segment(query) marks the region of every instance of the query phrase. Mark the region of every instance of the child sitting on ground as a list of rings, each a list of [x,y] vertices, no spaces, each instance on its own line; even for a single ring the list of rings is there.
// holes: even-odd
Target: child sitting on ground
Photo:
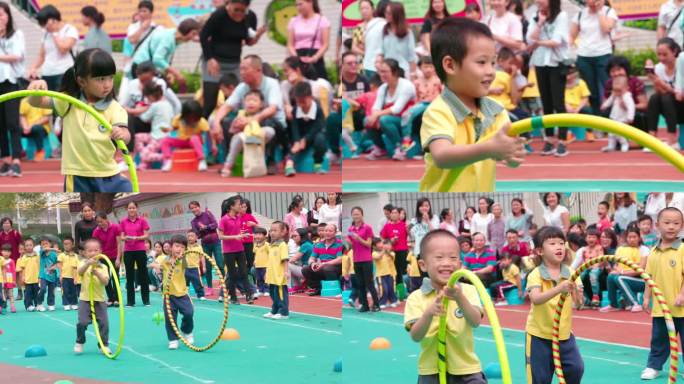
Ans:
[[[419,264],[422,271],[427,273],[429,278],[424,279],[420,288],[409,295],[404,312],[404,324],[413,341],[420,342],[421,350],[418,362],[418,384],[439,384],[438,371],[438,361],[445,358],[448,383],[486,384],[487,380],[483,374],[481,364],[474,350],[474,342],[473,329],[479,326],[484,313],[481,307],[479,296],[474,286],[460,283],[450,288],[446,286],[451,274],[461,267],[460,252],[457,238],[447,230],[439,229],[428,233],[422,240],[420,246],[421,257]],[[446,348],[446,357],[438,353],[438,333],[440,318],[445,313],[447,317]],[[449,299],[446,309],[443,304],[444,297]]]
[[[193,100],[183,103],[181,114],[175,117],[172,122],[172,128],[177,131],[177,137],[166,136],[161,143],[162,154],[164,161],[162,168],[163,173],[171,171],[172,165],[172,155],[171,150],[174,148],[192,148],[199,162],[198,171],[203,172],[207,170],[207,164],[205,159],[202,141],[201,134],[209,131],[209,126],[207,120],[203,118],[203,113],[202,108],[196,101]],[[217,148],[214,142],[212,145],[212,152],[217,153]]]

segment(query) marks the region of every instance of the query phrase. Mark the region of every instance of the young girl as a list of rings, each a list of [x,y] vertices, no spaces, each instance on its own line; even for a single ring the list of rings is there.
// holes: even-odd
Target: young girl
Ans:
[[[611,312],[620,310],[621,305],[618,301],[617,296],[618,292],[622,292],[623,296],[630,302],[626,303],[625,309],[634,312],[641,312],[643,309],[637,299],[637,293],[644,291],[645,283],[634,270],[621,264],[617,264],[615,269],[611,271],[607,278],[607,287],[609,295],[610,305],[605,306],[600,309],[601,312]],[[626,239],[627,245],[618,247],[615,256],[623,257],[645,269],[650,249],[642,245],[638,228],[630,227],[626,232]]]
[[[603,102],[600,108],[605,110],[610,109],[609,119],[629,125],[633,124],[635,113],[635,105],[633,97],[628,86],[628,78],[624,76],[613,77],[612,89],[610,97]],[[629,152],[629,141],[624,137],[610,133],[609,136],[609,141],[607,146],[602,148],[602,152],[610,152],[615,151],[619,141],[621,152]]]
[[[591,290],[585,290],[585,301],[593,307],[598,307],[600,304],[600,288],[599,279],[603,269],[602,263],[594,264],[595,265],[581,273],[581,278],[583,282],[588,281],[590,282]],[[597,257],[603,256],[604,252],[602,247],[599,243],[599,232],[594,228],[588,228],[586,234],[586,239],[587,245],[581,249],[581,257],[578,257],[573,264],[577,266],[585,262]]]
[[[15,265],[14,260],[11,259],[12,248],[10,244],[4,244],[1,251],[2,257],[0,260],[0,265],[3,265],[2,269],[3,279],[1,279],[3,292],[0,292],[4,297],[6,301],[9,301],[10,311],[15,314],[15,310],[13,290],[16,285],[15,272]],[[7,303],[4,304],[6,307]]]
[[[94,107],[112,126],[111,134],[101,126],[94,117],[62,100],[45,97],[29,97],[29,102],[33,107],[53,109],[63,120],[61,173],[65,175],[65,192],[132,192],[131,183],[119,174],[119,169],[115,159],[116,149],[111,139],[119,139],[125,142],[130,141],[130,134],[127,128],[128,114],[114,98],[113,79],[117,69],[111,55],[104,51],[96,48],[83,51],[76,58],[74,66],[65,73],[62,85],[62,92],[72,97],[79,98]],[[48,90],[47,83],[43,80],[35,80],[29,84],[28,90]]]
[[[147,98],[149,105],[139,107],[135,109],[129,109],[129,113],[138,116],[140,120],[146,123],[150,123],[150,129],[149,133],[145,132],[135,133],[135,144],[136,150],[140,155],[141,162],[140,169],[143,170],[147,168],[150,163],[162,161],[162,156],[160,152],[162,140],[166,138],[172,127],[171,124],[174,117],[173,105],[164,97],[164,92],[161,86],[153,81],[149,81],[143,85],[143,96]]]
[[[270,232],[271,242],[269,248],[268,263],[265,280],[269,287],[272,304],[271,311],[262,316],[266,318],[270,318],[275,320],[288,319],[289,315],[288,292],[287,286],[288,256],[288,250],[287,245],[283,240],[287,232],[286,228],[283,222],[277,221],[271,224]]]
[[[392,243],[389,239],[379,240],[381,239],[376,239],[374,246],[376,250],[372,256],[375,263],[376,275],[378,282],[378,286],[381,287],[380,308],[385,309],[388,305],[394,308],[398,306],[398,302],[395,291],[394,273],[393,272],[394,260],[396,256],[392,249]]]
[[[181,114],[175,117],[172,122],[172,128],[177,131],[177,137],[172,137],[168,136],[162,140],[161,145],[162,154],[164,161],[162,168],[163,173],[171,171],[172,165],[172,154],[171,150],[174,148],[191,148],[194,150],[198,160],[199,160],[198,171],[203,172],[207,170],[207,164],[205,160],[201,134],[209,131],[209,126],[207,120],[203,117],[203,109],[197,101],[191,100],[183,103]],[[216,148],[214,143],[212,150],[214,153]]]
[[[553,378],[552,337],[553,315],[561,294],[569,294],[573,297],[565,302],[561,312],[559,342],[560,355],[566,382],[570,384],[580,384],[583,375],[584,364],[572,332],[572,306],[574,301],[577,306],[581,303],[581,293],[578,292],[579,280],[575,282],[568,280],[574,271],[568,266],[570,261],[565,246],[565,236],[559,228],[547,226],[541,228],[536,235],[534,241],[536,245],[534,261],[537,266],[527,277],[527,289],[532,304],[526,326],[526,362],[529,382],[538,383],[551,383]]]
[[[161,279],[156,272],[154,266],[155,261],[157,257],[163,254],[162,246],[161,242],[156,242],[153,247],[151,242],[148,238],[146,241],[145,239],[146,248],[147,262],[146,262],[148,274],[148,279],[151,285],[150,290],[155,291],[160,290],[160,285]]]
[[[86,333],[87,327],[91,322],[91,313],[90,300],[94,302],[94,308],[95,315],[99,329],[100,336],[104,345],[103,353],[111,353],[108,348],[108,332],[109,326],[108,322],[107,305],[105,297],[105,288],[109,282],[109,274],[108,267],[100,262],[95,256],[101,255],[101,247],[99,241],[95,239],[90,239],[85,241],[83,254],[86,258],[81,260],[78,267],[77,273],[82,280],[84,287],[79,296],[78,313],[77,336],[74,352],[81,355],[86,339]],[[91,298],[89,286],[93,285],[93,293]]]
[[[74,245],[74,240],[70,237],[68,237],[63,240],[64,252],[59,254],[57,258],[60,273],[63,301],[64,311],[74,310],[78,309],[77,295],[74,282],[74,278],[77,273],[78,261],[78,255],[73,251]]]

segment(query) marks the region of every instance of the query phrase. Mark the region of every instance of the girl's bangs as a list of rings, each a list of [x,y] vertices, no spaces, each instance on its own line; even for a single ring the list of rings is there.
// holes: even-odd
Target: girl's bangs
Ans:
[[[116,65],[112,57],[107,53],[103,51],[96,51],[91,56],[89,76],[92,77],[99,77],[114,76],[116,73]]]

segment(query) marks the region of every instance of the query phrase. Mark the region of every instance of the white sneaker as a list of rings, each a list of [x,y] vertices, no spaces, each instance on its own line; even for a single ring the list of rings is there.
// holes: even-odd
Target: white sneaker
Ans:
[[[399,303],[398,301],[396,302],[394,302],[390,304],[390,307],[394,308],[398,307]]]
[[[336,165],[340,163],[340,161],[339,156],[330,151],[325,155],[327,155],[329,162]]]
[[[206,299],[204,296],[203,297],[199,297],[200,302],[201,301],[205,301]]]
[[[30,312],[36,311],[34,310],[36,309],[35,306],[29,306],[28,308],[27,306],[27,311]]]
[[[55,306],[48,306],[48,311],[55,311]]]
[[[658,377],[660,373],[660,371],[650,368],[646,368],[642,371],[641,375],[641,379],[644,380],[652,380]]]
[[[653,152],[647,147],[644,147],[642,150],[644,152],[649,153]]]
[[[387,307],[387,305],[383,304],[384,305],[380,305],[381,310],[382,309],[386,309]]]
[[[178,340],[174,340],[169,342],[168,347],[171,350],[177,350],[179,346],[179,342]]]
[[[272,316],[274,317],[271,317],[275,320],[285,320],[289,318],[289,316],[284,316],[278,313]]]
[[[622,143],[620,147],[621,152],[625,153],[629,151],[629,143]]]
[[[634,313],[638,312],[642,312],[643,310],[643,309],[642,305],[635,305],[631,307],[630,311]]]
[[[118,163],[118,168],[120,172],[128,172],[129,170],[128,166],[125,161],[122,161]]]
[[[275,316],[270,312],[268,312],[264,314],[263,317],[266,318],[272,318]]]
[[[78,310],[78,305],[72,305],[71,308],[73,310]]]
[[[42,305],[38,305],[36,308],[37,311],[41,312],[45,312],[46,310],[46,308]]]
[[[507,301],[505,300],[497,302],[493,305],[496,306],[504,306],[508,305]]]
[[[163,162],[162,169],[161,167],[162,172],[170,172],[172,167],[172,161],[170,160],[166,160]]]
[[[200,161],[198,165],[198,171],[201,172],[207,171],[208,165],[207,167],[206,159],[205,161],[204,159]]]
[[[191,332],[190,334],[186,334],[182,333],[183,336],[189,344],[194,344],[194,336]]]
[[[261,292],[255,292],[254,297],[255,298],[261,297],[262,296]]]
[[[102,348],[101,347],[100,352],[103,353],[105,355],[111,355],[112,353],[110,349],[106,346]]]
[[[74,353],[78,354],[82,354],[83,352],[83,344],[76,343],[73,350],[74,350]]]
[[[263,292],[263,296],[268,297],[270,296],[269,292],[265,292],[264,294]]]
[[[65,305],[64,307],[64,311],[69,311],[71,310],[71,306],[69,305]]]

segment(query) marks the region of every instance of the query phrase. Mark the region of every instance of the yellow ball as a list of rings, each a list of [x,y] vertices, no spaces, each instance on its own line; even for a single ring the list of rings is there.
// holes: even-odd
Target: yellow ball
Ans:
[[[383,337],[378,337],[374,339],[373,339],[371,343],[369,349],[374,350],[388,349],[392,346],[389,340]]]
[[[223,331],[221,338],[223,340],[239,340],[240,336],[239,332],[235,329],[232,328],[228,328]]]

